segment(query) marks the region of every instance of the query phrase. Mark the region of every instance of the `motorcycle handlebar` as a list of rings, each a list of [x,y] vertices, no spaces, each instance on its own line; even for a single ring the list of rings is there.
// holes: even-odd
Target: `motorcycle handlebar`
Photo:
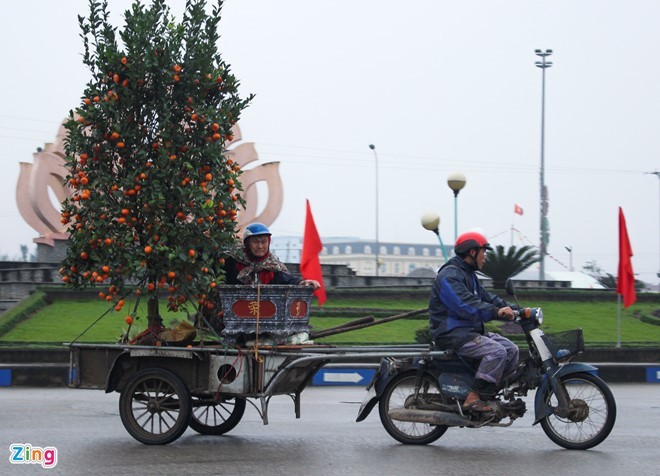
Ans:
[[[514,310],[514,315],[516,316],[516,320],[531,319],[535,319],[541,323],[543,319],[543,316],[541,308],[531,308],[522,308],[518,310]]]

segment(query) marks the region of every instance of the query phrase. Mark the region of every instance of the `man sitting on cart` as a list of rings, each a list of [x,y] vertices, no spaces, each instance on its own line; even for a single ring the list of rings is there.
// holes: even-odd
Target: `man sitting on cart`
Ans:
[[[306,285],[311,286],[316,290],[321,286],[317,280],[308,280],[292,276],[285,265],[270,251],[271,233],[264,224],[256,222],[245,227],[243,238],[243,246],[230,251],[224,265],[226,284],[240,285],[269,284],[292,285]]]

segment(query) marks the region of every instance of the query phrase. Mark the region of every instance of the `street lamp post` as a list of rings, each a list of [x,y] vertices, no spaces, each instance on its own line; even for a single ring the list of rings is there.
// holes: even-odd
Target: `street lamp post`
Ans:
[[[371,144],[370,143],[369,147],[373,152],[375,160],[375,237],[376,245],[375,256],[376,276],[379,276],[379,191],[378,168],[378,159],[377,154],[375,149],[375,145]]]
[[[572,272],[574,271],[573,266],[573,254],[572,256],[573,247],[571,246],[572,247],[565,246],[565,249],[568,251],[569,255],[569,271]]]
[[[541,61],[536,61],[534,64],[542,70],[542,87],[541,122],[541,140],[540,163],[540,262],[539,280],[543,281],[545,278],[545,256],[547,252],[548,237],[547,222],[548,199],[544,176],[544,140],[545,118],[545,70],[552,66],[552,62],[545,59],[553,53],[552,49],[541,50],[536,48],[535,54],[541,58]]]
[[[456,240],[458,236],[457,207],[457,198],[460,191],[466,184],[466,178],[464,174],[460,172],[454,172],[448,176],[447,182],[449,187],[454,193],[454,217],[455,239]]]
[[[654,175],[660,180],[660,171],[655,170],[657,171],[651,172],[647,172],[648,174],[652,174]],[[660,187],[659,189],[659,233],[660,231]],[[657,275],[656,275],[659,281],[659,292],[660,290],[660,265],[659,268]],[[660,234],[659,236],[659,257],[660,255]],[[660,186],[660,181],[658,182]]]
[[[448,256],[446,251],[441,237],[439,231],[440,217],[436,213],[432,212],[428,212],[421,216],[421,223],[424,228],[436,234],[439,240],[440,245],[441,249],[445,262],[448,261]]]

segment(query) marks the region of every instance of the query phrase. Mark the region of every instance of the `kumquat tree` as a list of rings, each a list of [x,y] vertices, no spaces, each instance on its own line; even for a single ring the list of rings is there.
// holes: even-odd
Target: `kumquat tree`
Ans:
[[[224,155],[225,145],[232,140],[231,129],[253,96],[241,99],[237,92],[238,82],[217,50],[221,0],[207,13],[205,0],[187,0],[182,22],[177,24],[163,0],[154,0],[149,8],[136,1],[125,14],[125,28],[119,31],[109,23],[108,2],[91,0],[89,17],[78,17],[84,46],[83,61],[92,73],[79,106],[71,111],[65,124],[68,134],[65,142],[67,181],[74,193],[62,203],[62,220],[71,236],[61,272],[63,280],[72,287],[101,286],[99,296],[120,311],[132,291],[140,299],[147,298],[147,322],[150,329],[160,327],[159,297],[167,296],[167,307],[172,310],[214,306],[207,295],[222,280],[220,251],[235,241],[237,209],[245,204],[240,197],[239,167]],[[125,319],[130,328],[136,312],[129,312]]]

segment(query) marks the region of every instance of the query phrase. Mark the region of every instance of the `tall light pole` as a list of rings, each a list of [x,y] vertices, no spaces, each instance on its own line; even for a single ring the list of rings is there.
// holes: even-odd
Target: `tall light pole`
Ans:
[[[454,172],[448,176],[447,182],[449,187],[454,193],[454,217],[455,237],[456,241],[458,234],[457,209],[457,198],[459,193],[461,189],[463,189],[466,183],[466,178],[464,174],[460,172]]]
[[[379,191],[378,168],[378,159],[377,154],[375,149],[375,145],[371,144],[370,143],[369,147],[373,152],[375,160],[375,233],[376,249],[375,256],[376,276],[379,276]]]
[[[655,170],[657,171],[651,172],[647,172],[648,174],[652,174],[654,175],[660,180],[660,171]],[[660,231],[660,187],[659,189],[659,233]],[[659,269],[657,275],[657,277],[659,281],[659,293],[660,291],[660,266],[659,264]],[[660,254],[660,234],[659,236],[659,256]],[[660,181],[659,182],[659,187],[660,185]]]
[[[544,137],[545,121],[545,72],[547,68],[551,67],[553,63],[545,60],[554,52],[550,49],[542,50],[536,48],[535,54],[541,58],[541,61],[536,61],[534,64],[542,70],[542,92],[541,115],[541,140],[540,163],[540,262],[539,281],[545,280],[545,256],[547,253],[547,246],[549,239],[547,215],[548,207],[548,197],[544,174],[544,149],[545,141]]]

